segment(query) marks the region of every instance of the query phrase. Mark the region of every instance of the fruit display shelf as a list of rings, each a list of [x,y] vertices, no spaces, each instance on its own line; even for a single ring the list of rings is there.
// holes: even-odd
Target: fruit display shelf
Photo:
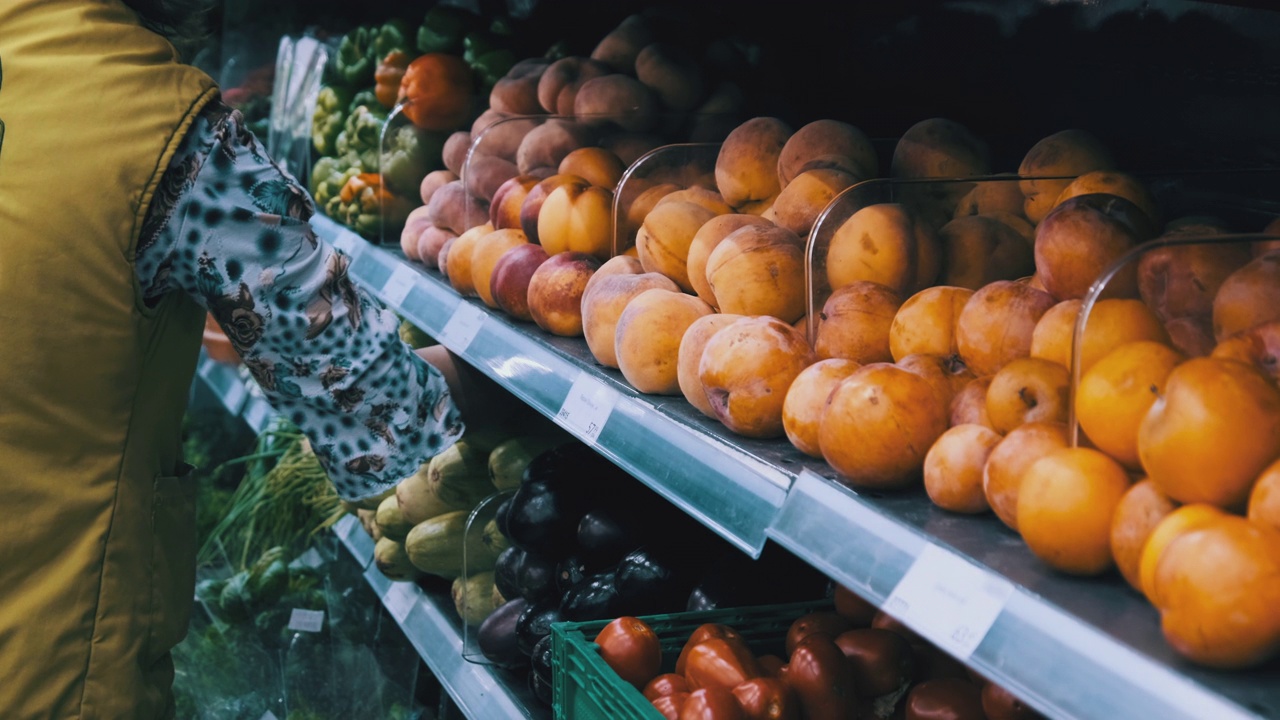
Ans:
[[[779,441],[763,442],[738,438],[681,399],[638,394],[615,371],[596,366],[582,340],[554,337],[458,296],[440,274],[407,262],[396,252],[370,245],[323,218],[316,231],[354,256],[351,277],[470,363],[748,553],[756,556],[768,538],[877,604],[990,679],[1005,686],[1051,718],[1280,718],[1280,689],[1275,662],[1256,670],[1226,673],[1199,668],[1179,659],[1162,638],[1157,611],[1114,574],[1098,579],[1071,578],[1048,569],[997,518],[957,516],[935,507],[921,491],[886,494],[855,492],[834,481],[832,469]]]
[[[465,716],[475,720],[528,718],[538,720],[551,717],[551,710],[538,703],[524,686],[522,674],[506,675],[490,666],[470,662],[463,657],[463,628],[448,595],[427,593],[411,582],[392,582],[373,565],[373,540],[361,527],[354,516],[346,515],[334,527],[334,532],[364,570],[365,579],[435,676]]]

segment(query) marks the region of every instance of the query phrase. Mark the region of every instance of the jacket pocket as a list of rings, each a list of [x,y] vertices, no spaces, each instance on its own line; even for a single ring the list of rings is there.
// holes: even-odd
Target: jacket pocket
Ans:
[[[157,476],[154,481],[152,513],[151,591],[147,656],[151,663],[160,660],[185,636],[192,609],[195,584],[197,540],[195,504],[197,485],[190,475],[191,467],[183,464],[176,475]]]

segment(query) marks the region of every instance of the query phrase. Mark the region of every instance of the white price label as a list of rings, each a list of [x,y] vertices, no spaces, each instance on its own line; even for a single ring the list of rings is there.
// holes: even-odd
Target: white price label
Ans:
[[[1013,590],[1010,582],[979,568],[956,555],[935,545],[928,544],[886,600],[884,610],[924,637],[961,659],[969,657],[981,642],[1002,611]]]
[[[467,349],[488,317],[488,313],[466,301],[460,301],[449,319],[439,334],[440,342],[455,353],[461,353]]]
[[[597,440],[619,399],[618,393],[584,372],[579,372],[557,415],[557,419],[569,429],[593,443]]]
[[[384,605],[398,624],[403,624],[418,601],[418,593],[416,587],[406,582],[392,582],[383,599]]]
[[[325,612],[299,608],[293,608],[291,614],[288,629],[293,631],[304,632],[320,632],[323,627]]]
[[[386,301],[393,306],[399,306],[404,302],[415,283],[417,273],[406,264],[398,264],[382,288],[382,293]]]

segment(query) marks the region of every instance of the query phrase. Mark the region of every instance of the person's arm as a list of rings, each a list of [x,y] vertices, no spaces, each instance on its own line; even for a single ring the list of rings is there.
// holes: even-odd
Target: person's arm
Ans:
[[[352,500],[378,495],[457,440],[465,430],[454,392],[466,393],[464,379],[450,363],[448,378],[420,359],[398,338],[398,317],[348,278],[349,259],[318,238],[307,221],[314,211],[310,198],[295,180],[266,157],[264,150],[242,126],[240,114],[217,102],[201,114],[181,146],[157,192],[139,241],[135,266],[148,304],[158,303],[167,292],[184,291],[209,310],[225,332],[275,409],[306,432],[341,497]]]

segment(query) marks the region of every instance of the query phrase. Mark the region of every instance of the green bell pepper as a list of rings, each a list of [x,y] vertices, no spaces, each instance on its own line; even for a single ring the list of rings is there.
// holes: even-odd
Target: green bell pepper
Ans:
[[[325,208],[326,214],[332,215],[327,208],[331,200],[336,200],[341,189],[350,178],[360,174],[363,170],[354,155],[332,157],[323,157],[316,161],[312,170],[309,187],[317,208]]]
[[[410,36],[412,31],[407,23],[399,19],[394,19],[381,26],[376,32],[373,42],[375,64],[379,60],[396,51],[408,53],[412,46]]]
[[[348,105],[346,114],[348,115],[361,105],[373,108],[380,108],[380,104],[373,89],[366,89],[358,92],[352,97]]]
[[[384,229],[390,234],[398,234],[416,204],[405,198],[395,195],[382,186],[378,174],[364,173],[350,178],[339,193],[339,202],[334,217],[364,237],[375,240]]]
[[[312,121],[312,140],[315,150],[322,156],[330,156],[336,153],[336,138],[343,128],[347,117],[347,111],[351,98],[348,89],[329,86],[321,87],[317,98],[315,111]]]
[[[386,117],[379,106],[371,107],[362,105],[355,108],[345,121],[344,127],[335,140],[336,151],[341,154],[354,153],[359,157],[359,164],[366,169],[376,168],[378,164],[379,144]]]
[[[417,192],[423,179],[429,171],[443,168],[442,151],[448,133],[421,131],[411,124],[406,124],[389,131],[380,159],[380,169],[384,185],[393,193],[410,196]]]
[[[488,52],[478,57],[471,65],[472,70],[481,86],[486,90],[491,90],[498,80],[502,79],[516,62],[516,56],[512,51],[504,48]]]
[[[456,7],[436,5],[427,12],[416,36],[417,48],[422,53],[438,52],[455,54],[461,49],[463,37],[469,29],[475,25],[478,19],[474,14]]]
[[[376,31],[366,27],[359,27],[348,33],[340,42],[336,58],[336,70],[339,77],[349,86],[366,86],[372,83],[377,59],[374,53],[374,42],[376,38]]]

